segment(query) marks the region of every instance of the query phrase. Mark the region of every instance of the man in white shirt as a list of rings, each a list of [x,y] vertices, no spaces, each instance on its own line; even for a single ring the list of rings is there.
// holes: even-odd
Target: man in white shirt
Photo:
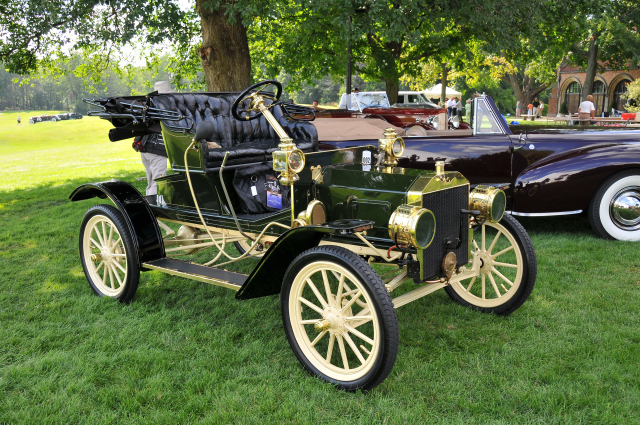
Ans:
[[[584,120],[593,119],[595,116],[595,107],[593,103],[593,95],[588,95],[586,101],[581,102],[579,109],[579,119]],[[586,121],[580,121],[581,124],[586,125],[589,123]]]

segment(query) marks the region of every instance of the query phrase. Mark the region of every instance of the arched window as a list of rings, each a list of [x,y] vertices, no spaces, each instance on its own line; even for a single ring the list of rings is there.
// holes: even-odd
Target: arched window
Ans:
[[[596,108],[595,112],[596,116],[600,116],[605,109],[606,111],[606,107],[604,103],[605,99],[605,85],[603,81],[596,80],[593,85],[592,94],[594,99],[593,100],[594,105]]]
[[[568,111],[570,113],[577,113],[579,106],[581,102],[581,87],[579,83],[574,81],[575,82],[570,83],[565,92],[565,101],[567,105]]]
[[[627,85],[631,82],[628,80],[623,80],[618,83],[615,87],[613,93],[614,108],[617,110],[622,110],[622,111],[626,110],[625,107],[626,100],[621,97],[627,92]]]

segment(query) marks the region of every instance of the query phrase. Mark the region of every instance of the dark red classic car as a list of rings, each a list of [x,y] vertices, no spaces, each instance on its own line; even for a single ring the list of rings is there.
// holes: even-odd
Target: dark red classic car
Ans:
[[[394,107],[390,105],[386,92],[360,92],[349,95],[342,94],[338,109],[316,110],[316,118],[378,118],[404,130],[406,135],[424,136],[428,130],[435,130],[439,128],[438,119],[439,114],[446,114],[446,109],[441,108],[434,104],[427,104],[420,107]],[[465,123],[461,123],[456,118],[449,121],[449,128],[469,128]]]
[[[578,131],[557,129],[542,132],[514,135],[490,97],[483,96],[474,99],[472,129],[451,131],[429,131],[422,137],[405,137],[405,151],[398,164],[403,167],[433,170],[437,161],[445,161],[445,168],[458,170],[473,184],[492,184],[505,187],[508,198],[507,211],[514,215],[527,216],[548,216],[586,213],[594,230],[603,238],[625,240],[640,240],[640,131],[607,129]],[[324,149],[361,145],[372,141],[362,140],[336,141],[326,140],[319,145]]]

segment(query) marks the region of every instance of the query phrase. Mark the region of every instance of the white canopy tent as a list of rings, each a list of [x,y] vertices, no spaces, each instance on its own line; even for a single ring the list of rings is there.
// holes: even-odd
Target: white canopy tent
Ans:
[[[428,88],[423,91],[423,94],[429,98],[440,98],[442,89],[442,84],[437,84],[432,87]],[[446,93],[445,95],[447,99],[453,96],[461,96],[461,92],[459,92],[452,88],[447,86],[446,89]]]

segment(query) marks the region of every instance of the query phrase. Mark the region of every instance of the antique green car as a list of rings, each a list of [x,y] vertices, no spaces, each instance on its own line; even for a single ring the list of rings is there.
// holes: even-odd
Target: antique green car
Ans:
[[[398,350],[399,332],[395,309],[442,288],[456,302],[485,312],[506,315],[520,307],[530,295],[536,279],[537,263],[533,246],[525,230],[511,216],[503,216],[506,199],[501,187],[485,186],[474,187],[458,172],[445,171],[442,163],[432,172],[397,167],[397,159],[403,154],[403,141],[390,129],[381,134],[378,145],[318,152],[318,135],[312,121],[291,118],[310,113],[301,107],[279,102],[282,86],[273,80],[255,84],[242,93],[177,93],[92,100],[102,110],[89,113],[111,121],[115,128],[110,131],[112,141],[140,135],[162,133],[172,172],[157,180],[158,195],[144,198],[131,184],[115,180],[81,185],[70,196],[72,202],[97,197],[110,200],[114,205],[97,205],[89,209],[82,222],[79,239],[81,262],[94,293],[128,302],[136,293],[141,271],[154,270],[232,289],[239,300],[279,294],[285,333],[296,356],[308,371],[346,390],[369,389],[381,383],[392,370]],[[254,267],[249,275],[223,269],[227,265],[250,257]]]

